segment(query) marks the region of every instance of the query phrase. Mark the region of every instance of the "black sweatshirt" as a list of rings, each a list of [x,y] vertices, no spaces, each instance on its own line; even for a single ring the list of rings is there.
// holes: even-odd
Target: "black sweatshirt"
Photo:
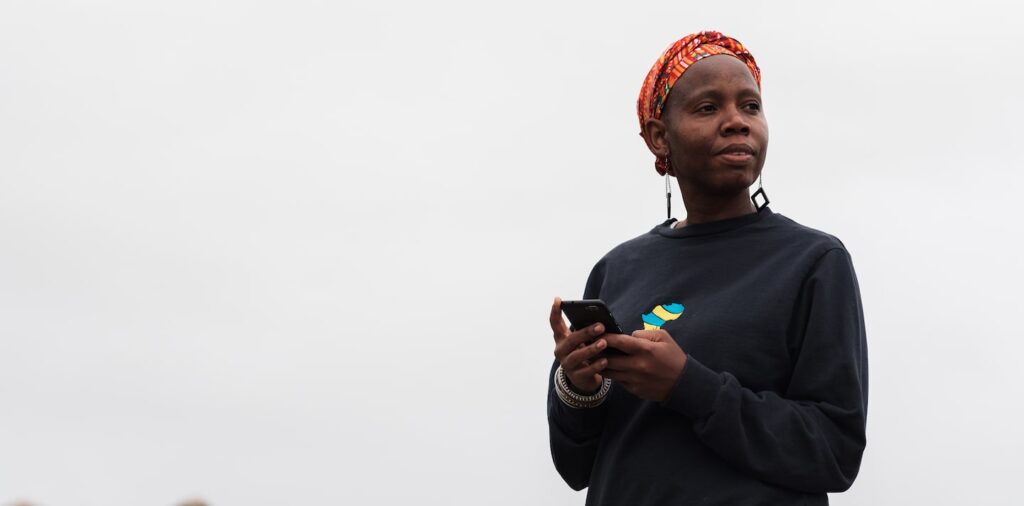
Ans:
[[[573,490],[589,487],[586,505],[828,505],[827,493],[848,490],[857,475],[865,443],[868,384],[867,346],[859,288],[849,254],[838,238],[801,225],[765,207],[760,213],[673,229],[674,218],[614,248],[594,266],[582,297],[604,299],[625,334],[644,328],[661,328],[673,336],[689,358],[669,397],[663,403],[638,399],[613,382],[608,399],[596,409],[573,409],[558,400],[549,376],[547,403],[551,451],[556,469]]]

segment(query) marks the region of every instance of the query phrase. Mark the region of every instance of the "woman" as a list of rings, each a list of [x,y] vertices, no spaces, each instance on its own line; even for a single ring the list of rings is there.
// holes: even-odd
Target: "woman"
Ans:
[[[645,79],[638,103],[641,134],[655,157],[657,173],[676,178],[688,215],[682,223],[670,218],[646,233],[615,247],[594,266],[582,297],[605,300],[625,334],[605,333],[600,324],[570,332],[560,315],[560,300],[556,298],[549,316],[556,344],[547,404],[551,447],[555,468],[575,491],[588,486],[587,505],[722,504],[828,504],[827,493],[847,490],[857,475],[864,447],[868,386],[867,351],[859,289],[849,254],[837,237],[795,223],[750,196],[749,188],[760,175],[767,151],[768,127],[761,106],[759,70],[752,55],[737,40],[712,31],[688,35],[666,50]],[[627,355],[597,355],[608,346]]]

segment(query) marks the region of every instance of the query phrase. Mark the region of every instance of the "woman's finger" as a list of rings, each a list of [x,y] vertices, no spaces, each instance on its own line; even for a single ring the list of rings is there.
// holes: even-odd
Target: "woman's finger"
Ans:
[[[641,357],[626,355],[624,356],[613,356],[609,358],[608,369],[612,371],[627,372],[632,372],[641,369],[641,363],[644,359]]]
[[[631,385],[635,383],[637,379],[633,373],[625,371],[609,369],[606,363],[602,371],[602,375],[625,385]]]
[[[568,371],[574,371],[587,365],[587,361],[595,356],[601,351],[606,348],[607,344],[604,339],[597,339],[594,343],[579,348],[569,353],[561,363],[563,368]]]
[[[550,319],[550,323],[556,342],[565,337],[569,332],[569,331],[562,317],[560,307],[561,301],[559,297],[555,297],[554,301],[551,308]]]
[[[604,332],[604,326],[599,323],[570,333],[564,338],[560,340],[556,339],[555,355],[561,363],[571,353],[578,348],[580,344],[586,343],[599,336]]]
[[[604,378],[600,378],[600,373],[603,371],[607,364],[607,359],[599,359],[588,365],[584,366],[570,374],[570,379],[575,378],[590,380],[594,379],[594,375],[598,376],[596,383],[600,383]]]
[[[606,338],[608,341],[608,345],[619,350],[631,355],[641,353],[648,350],[653,345],[648,339],[621,334],[607,334]]]
[[[587,392],[595,392],[601,385],[603,378],[600,374],[605,364],[601,359],[573,373],[566,373],[571,384]]]

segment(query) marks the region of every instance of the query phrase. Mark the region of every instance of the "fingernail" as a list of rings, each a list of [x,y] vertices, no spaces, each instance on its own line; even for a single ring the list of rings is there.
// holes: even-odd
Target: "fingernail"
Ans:
[[[598,349],[603,349],[606,345],[606,341],[602,339],[603,340],[599,340],[596,345]]]
[[[599,334],[603,332],[603,325],[600,324],[596,324],[594,328],[595,333]]]

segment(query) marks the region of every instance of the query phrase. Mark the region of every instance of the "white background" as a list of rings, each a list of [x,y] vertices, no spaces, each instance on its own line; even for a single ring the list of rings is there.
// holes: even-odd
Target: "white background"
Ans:
[[[772,135],[764,183],[775,211],[840,237],[850,250],[862,285],[870,353],[868,444],[859,476],[850,492],[831,496],[833,504],[1005,504],[1019,498],[1024,388],[1020,237],[1024,36],[1018,8],[979,2],[648,3],[631,7],[575,3],[388,2],[375,5],[301,1],[5,1],[0,4],[0,504],[21,499],[53,505],[169,505],[197,495],[215,505],[350,504],[582,505],[584,497],[561,482],[549,459],[544,392],[553,346],[545,317],[553,296],[578,297],[593,263],[612,247],[664,220],[663,184],[638,133],[634,101],[647,69],[670,42],[694,30],[719,29],[747,44],[762,67],[765,108]]]

